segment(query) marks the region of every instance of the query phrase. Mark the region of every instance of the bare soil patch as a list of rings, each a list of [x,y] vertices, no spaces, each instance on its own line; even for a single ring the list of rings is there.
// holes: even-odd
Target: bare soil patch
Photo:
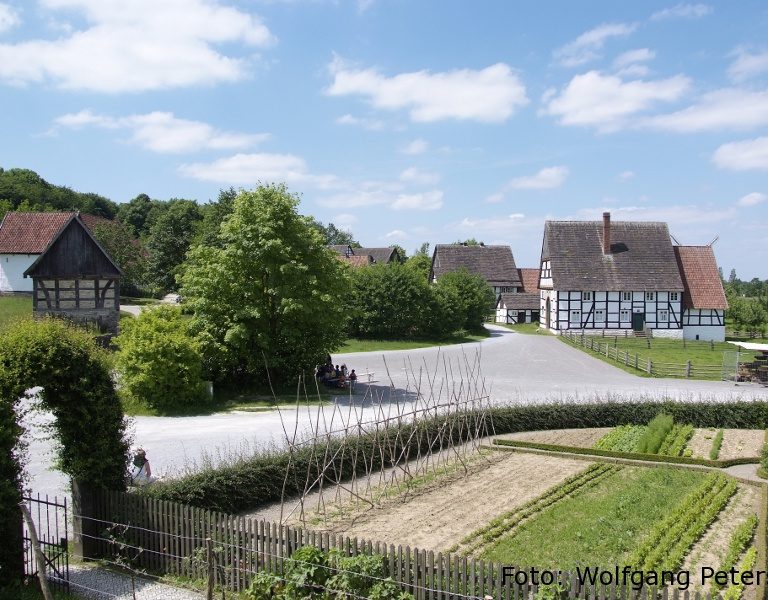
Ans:
[[[438,550],[445,550],[497,516],[535,497],[590,464],[585,460],[517,453],[495,452],[491,461],[477,464],[477,469],[468,475],[443,478],[405,499],[394,499],[386,501],[378,508],[360,511],[352,516],[347,516],[328,527],[331,532],[399,545]]]
[[[604,428],[562,429],[539,431],[520,432],[495,436],[499,439],[506,439],[567,446],[590,448],[594,446],[596,442],[613,429],[609,427]]]
[[[760,493],[756,487],[750,485],[740,484],[737,492],[730,500],[724,509],[702,537],[694,546],[683,564],[682,569],[698,576],[691,580],[697,584],[695,589],[704,592],[709,591],[700,587],[700,581],[696,581],[702,567],[710,567],[714,569],[719,569],[727,551],[733,531],[751,515],[755,514],[759,511]],[[749,590],[745,588],[745,595]]]
[[[764,442],[765,430],[743,429],[724,429],[723,443],[718,458],[723,460],[727,459],[751,457],[759,457]],[[715,428],[701,428],[696,429],[687,447],[691,449],[694,457],[709,458],[709,453],[711,449],[713,440],[719,430]]]

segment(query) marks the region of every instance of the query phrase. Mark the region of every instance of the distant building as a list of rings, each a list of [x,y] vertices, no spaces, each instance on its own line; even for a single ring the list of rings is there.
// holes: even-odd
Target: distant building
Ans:
[[[13,292],[28,291],[32,293],[34,314],[62,316],[77,322],[90,322],[105,332],[117,333],[119,317],[119,282],[122,272],[96,240],[78,213],[8,213],[0,227],[0,263],[14,267],[4,270],[3,291]],[[26,265],[19,278],[18,270]],[[15,257],[13,261],[4,259]]]
[[[539,276],[539,270],[535,268],[517,269],[522,286],[517,293],[500,293],[497,298],[495,322],[509,324],[538,322],[540,318],[540,303],[538,286]]]
[[[383,247],[375,248],[356,248],[350,245],[331,245],[330,248],[334,250],[342,258],[353,266],[364,266],[367,264],[386,264],[394,262],[400,262],[402,258],[396,248]]]
[[[690,250],[697,247],[674,247],[666,224],[659,222],[611,222],[610,213],[604,213],[602,221],[546,221],[545,226],[539,276],[541,325],[556,333],[568,330],[592,333],[622,330],[649,331],[656,337],[703,339],[722,339],[715,322],[724,316],[725,305],[721,282],[711,248],[707,251]],[[700,323],[703,317],[707,330],[694,330],[685,322]],[[696,261],[705,256],[708,262],[705,268],[698,267]],[[692,298],[684,303],[686,289]],[[684,279],[694,281],[694,285],[684,283]]]
[[[483,277],[493,289],[495,295],[519,292],[523,285],[519,271],[516,266],[510,246],[465,245],[461,244],[442,245],[438,243],[434,250],[429,278],[430,282],[434,283],[443,275],[447,273],[457,271],[463,268],[473,274]]]

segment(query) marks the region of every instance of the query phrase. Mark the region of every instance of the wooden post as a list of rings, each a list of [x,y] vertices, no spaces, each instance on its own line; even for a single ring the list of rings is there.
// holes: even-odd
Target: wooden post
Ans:
[[[46,574],[46,560],[41,550],[35,526],[26,504],[22,501],[19,505],[24,519],[30,534],[31,541],[35,556],[35,560],[37,565],[38,577],[40,581],[41,590],[45,600],[54,600],[48,585]]]
[[[215,570],[213,548],[212,538],[206,538],[206,550],[208,574],[207,581],[207,589],[206,600],[213,600],[214,587],[215,583]]]
[[[686,378],[690,378],[691,377],[692,369],[692,363],[690,359],[686,361]]]
[[[648,358],[647,363],[647,373],[650,375],[652,372],[652,362],[650,358]]]
[[[78,480],[72,479],[72,524],[74,544],[74,554],[85,560],[94,560],[100,558],[99,549],[99,542],[104,524],[98,521],[101,515],[96,514],[95,491],[91,486]]]
[[[639,370],[639,358],[637,353],[635,353],[634,368]]]
[[[710,340],[710,350],[713,351],[714,351],[714,340]]]

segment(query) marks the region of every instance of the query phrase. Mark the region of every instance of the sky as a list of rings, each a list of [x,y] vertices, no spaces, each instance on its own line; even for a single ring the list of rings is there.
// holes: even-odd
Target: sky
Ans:
[[[424,243],[448,243],[473,237],[488,244],[510,244],[519,267],[538,267],[544,220],[595,220],[608,210],[614,220],[665,221],[679,244],[711,244],[726,275],[735,267],[739,278],[768,277],[768,4],[761,0],[698,3],[601,1],[309,0],[0,0],[0,168],[30,168],[52,183],[126,202],[141,193],[160,199],[191,198],[203,203],[215,198],[221,188],[252,188],[260,183],[283,182],[302,199],[299,211],[351,231],[364,246],[401,245],[410,253]]]

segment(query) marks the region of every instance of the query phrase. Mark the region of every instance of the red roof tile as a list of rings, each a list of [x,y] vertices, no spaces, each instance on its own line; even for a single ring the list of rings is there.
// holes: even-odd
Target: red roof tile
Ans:
[[[539,282],[539,269],[533,268],[519,268],[518,270],[523,289],[521,291],[525,293],[537,293]]]
[[[70,212],[8,212],[0,225],[0,253],[15,254],[41,254],[64,225],[76,213]]]
[[[726,299],[713,250],[711,246],[675,246],[674,249],[684,286],[683,301],[684,308],[701,309],[719,309],[724,310],[729,307]]]

